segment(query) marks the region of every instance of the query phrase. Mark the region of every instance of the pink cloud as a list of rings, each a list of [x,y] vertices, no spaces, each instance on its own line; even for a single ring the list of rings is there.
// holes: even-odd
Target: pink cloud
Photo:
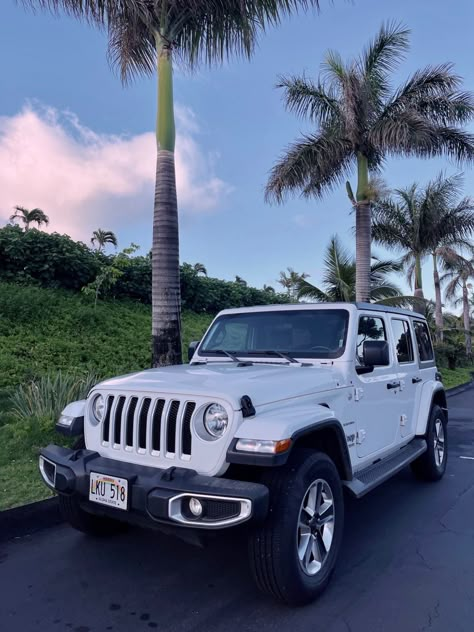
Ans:
[[[0,219],[7,220],[14,205],[19,204],[29,208],[40,207],[50,216],[50,230],[67,233],[76,238],[88,239],[92,231],[100,226],[113,227],[116,221],[133,215],[136,220],[151,220],[155,167],[156,146],[154,133],[150,132],[133,136],[117,136],[100,134],[82,125],[74,114],[29,104],[19,113],[10,117],[0,117]],[[219,208],[232,188],[214,174],[211,157],[201,148],[196,139],[199,129],[193,112],[189,108],[177,107],[178,133],[176,155],[177,182],[180,212],[186,214],[210,212]]]

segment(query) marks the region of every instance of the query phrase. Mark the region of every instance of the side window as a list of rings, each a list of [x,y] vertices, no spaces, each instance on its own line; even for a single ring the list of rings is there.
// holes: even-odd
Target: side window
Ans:
[[[408,321],[395,319],[392,322],[392,328],[394,337],[394,341],[397,358],[399,364],[413,362],[414,358],[412,341]]]
[[[414,328],[416,340],[418,348],[419,358],[421,362],[429,361],[433,360],[434,354],[427,325],[425,322],[419,321],[414,321]]]
[[[359,321],[359,326],[357,340],[357,351],[356,349],[357,358],[362,365],[363,363],[363,344],[367,341],[385,341],[387,340],[384,322],[380,317],[362,316]]]

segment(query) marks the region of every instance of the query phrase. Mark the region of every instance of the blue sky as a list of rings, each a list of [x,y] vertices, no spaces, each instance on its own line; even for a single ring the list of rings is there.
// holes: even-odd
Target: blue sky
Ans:
[[[353,248],[353,216],[343,190],[328,195],[323,201],[292,199],[282,206],[267,206],[262,198],[267,173],[282,149],[308,127],[283,109],[280,92],[274,88],[278,74],[301,73],[317,76],[326,49],[337,49],[345,58],[356,54],[387,18],[402,22],[412,29],[412,48],[396,77],[399,82],[420,66],[450,61],[464,78],[466,88],[474,91],[473,44],[474,5],[471,0],[459,0],[455,3],[438,0],[383,2],[379,0],[323,0],[321,14],[297,15],[263,37],[252,61],[235,60],[211,71],[202,69],[194,75],[176,72],[175,98],[180,110],[178,119],[182,194],[181,205],[181,260],[204,263],[212,276],[231,279],[237,274],[256,286],[274,284],[280,271],[288,266],[311,274],[311,281],[318,283],[324,247],[335,232],[349,248]],[[155,116],[156,88],[153,79],[140,79],[125,89],[106,63],[106,35],[71,19],[24,12],[13,0],[2,0],[0,11],[0,168],[0,214],[5,220],[12,204],[39,205],[50,215],[52,228],[86,239],[97,226],[116,231],[122,247],[137,241],[145,252],[151,244],[153,157],[152,138]],[[384,177],[390,187],[426,181],[442,168],[451,173],[459,171],[445,161],[396,160],[388,162]],[[427,295],[432,295],[430,268],[426,265],[424,275]],[[472,171],[466,171],[466,193],[474,195]],[[59,177],[67,192],[54,184]],[[80,186],[83,177],[91,185]],[[64,177],[68,168],[72,178]]]

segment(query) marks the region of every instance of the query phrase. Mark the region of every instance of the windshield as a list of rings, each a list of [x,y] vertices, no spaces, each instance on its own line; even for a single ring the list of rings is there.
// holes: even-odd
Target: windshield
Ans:
[[[303,358],[332,359],[340,357],[344,352],[346,341],[349,314],[347,310],[339,309],[309,310],[297,310],[267,311],[224,315],[216,319],[199,348],[199,356],[222,356],[223,352],[229,352],[242,357],[255,357],[269,355],[276,351],[292,356]]]

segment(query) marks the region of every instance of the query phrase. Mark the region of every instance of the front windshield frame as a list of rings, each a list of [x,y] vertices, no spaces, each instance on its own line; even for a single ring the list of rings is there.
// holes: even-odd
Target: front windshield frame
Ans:
[[[233,353],[240,358],[247,358],[257,360],[267,358],[275,362],[281,361],[277,355],[265,352],[277,351],[285,353],[291,357],[305,359],[332,360],[341,358],[346,351],[349,332],[350,314],[349,309],[339,308],[279,310],[268,310],[223,314],[215,319],[203,338],[200,344],[196,355],[202,358],[214,358],[226,361],[224,350]],[[341,342],[338,348],[326,351],[307,349],[283,348],[282,346],[274,347],[269,346],[248,348],[245,350],[231,349],[229,345],[221,347],[217,344],[209,345],[218,327],[222,326],[222,322],[226,322],[256,318],[271,318],[280,317],[283,321],[296,317],[301,316],[308,318],[313,314],[338,316],[341,320],[340,325],[343,329]],[[254,349],[258,349],[262,353],[257,353]]]

